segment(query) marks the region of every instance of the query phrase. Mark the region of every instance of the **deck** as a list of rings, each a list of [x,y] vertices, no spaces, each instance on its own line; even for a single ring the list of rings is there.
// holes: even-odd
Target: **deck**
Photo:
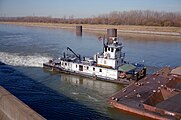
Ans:
[[[172,73],[172,69],[168,67],[165,67],[159,71],[142,79],[138,82],[132,84],[128,86],[114,95],[109,99],[110,104],[119,109],[129,112],[156,119],[181,119],[181,108],[179,102],[180,104],[181,96],[181,90],[179,86],[180,86],[181,80],[181,73],[180,75],[178,74],[176,75]]]

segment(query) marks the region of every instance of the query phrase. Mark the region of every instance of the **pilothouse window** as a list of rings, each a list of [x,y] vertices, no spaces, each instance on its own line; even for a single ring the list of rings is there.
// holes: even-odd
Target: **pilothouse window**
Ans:
[[[117,47],[116,51],[120,51],[119,47],[118,49]]]
[[[107,47],[105,47],[105,52],[107,52]]]
[[[114,48],[111,48],[111,52],[115,51],[114,50]]]
[[[110,48],[108,48],[108,51],[110,51]]]

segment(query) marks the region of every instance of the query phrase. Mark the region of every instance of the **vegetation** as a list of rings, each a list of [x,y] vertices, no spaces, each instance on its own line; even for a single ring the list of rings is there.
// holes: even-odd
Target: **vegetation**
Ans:
[[[175,13],[171,12],[159,12],[146,10],[146,11],[137,10],[133,10],[131,11],[125,11],[121,12],[115,11],[108,14],[104,14],[97,16],[89,18],[74,18],[74,16],[71,16],[67,18],[66,17],[60,18],[42,17],[31,16],[23,17],[0,17],[0,21],[7,22],[26,22],[53,23],[80,24],[94,24],[113,25],[132,25],[151,26],[162,26],[166,27],[168,26],[181,27],[181,13],[179,12]]]

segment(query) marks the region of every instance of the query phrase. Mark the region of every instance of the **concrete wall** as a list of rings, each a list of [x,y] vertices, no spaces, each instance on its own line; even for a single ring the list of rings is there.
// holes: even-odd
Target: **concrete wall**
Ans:
[[[0,119],[3,120],[45,120],[45,118],[44,118],[36,112],[33,110],[28,106],[18,99],[13,95],[6,90],[2,87],[0,85]]]
[[[5,113],[0,110],[0,120],[10,120],[10,118],[7,118],[9,117],[5,114],[3,114]]]

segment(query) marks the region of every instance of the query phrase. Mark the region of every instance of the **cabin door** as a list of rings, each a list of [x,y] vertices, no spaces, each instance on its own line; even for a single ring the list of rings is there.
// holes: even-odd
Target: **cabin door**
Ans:
[[[79,71],[83,71],[83,65],[79,65]]]

